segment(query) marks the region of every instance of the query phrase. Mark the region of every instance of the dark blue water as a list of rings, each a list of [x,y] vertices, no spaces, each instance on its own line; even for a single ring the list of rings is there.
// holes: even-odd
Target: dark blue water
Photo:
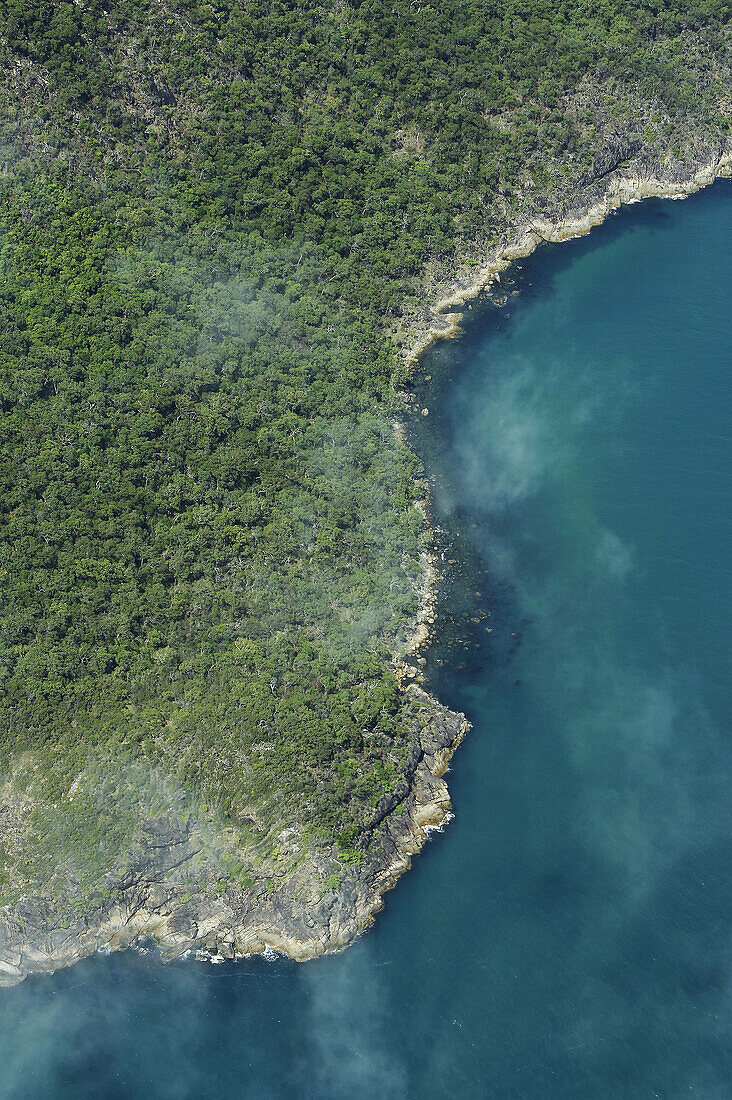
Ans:
[[[160,967],[150,956],[98,958],[0,995],[0,1096],[8,1097],[438,1097],[557,1098],[730,1096],[730,758],[724,730],[729,709],[730,513],[727,493],[732,345],[732,183],[721,183],[684,203],[650,202],[626,210],[587,238],[543,251],[524,263],[504,308],[477,308],[467,337],[434,352],[419,400],[431,407],[418,439],[435,485],[435,506],[450,567],[442,610],[445,643],[432,654],[434,690],[469,714],[475,728],[453,762],[451,783],[457,818],[392,893],[375,929],[344,954],[299,966],[285,961]]]

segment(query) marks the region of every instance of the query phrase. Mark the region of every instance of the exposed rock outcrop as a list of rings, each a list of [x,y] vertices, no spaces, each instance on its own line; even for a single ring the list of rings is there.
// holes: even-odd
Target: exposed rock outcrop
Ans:
[[[416,687],[411,687],[423,708],[419,748],[407,764],[402,797],[393,797],[375,814],[371,842],[360,866],[343,866],[336,882],[332,874],[333,853],[326,849],[298,865],[282,886],[269,893],[240,892],[233,888],[214,898],[205,889],[193,893],[181,871],[196,852],[196,837],[187,824],[173,815],[145,823],[143,843],[135,862],[108,888],[109,897],[74,917],[42,898],[27,898],[0,912],[0,986],[14,985],[33,972],[46,972],[70,965],[98,951],[119,950],[150,939],[157,943],[164,959],[174,959],[192,951],[202,957],[232,957],[274,950],[300,961],[343,948],[373,922],[374,916],[383,906],[383,896],[411,864],[411,857],[423,847],[430,833],[448,820],[451,806],[443,771],[468,727],[464,717],[445,709]]]

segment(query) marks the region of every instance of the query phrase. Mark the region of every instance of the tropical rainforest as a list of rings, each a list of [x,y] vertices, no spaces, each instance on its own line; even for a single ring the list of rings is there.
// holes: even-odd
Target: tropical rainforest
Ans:
[[[123,838],[129,797],[105,779],[122,760],[182,790],[217,828],[234,829],[243,846],[249,829],[292,822],[315,843],[337,843],[342,860],[359,861],[370,812],[396,783],[417,736],[419,699],[401,688],[394,665],[416,618],[426,543],[421,468],[400,427],[407,415],[406,372],[398,344],[420,311],[427,270],[447,271],[478,244],[487,249],[538,195],[547,201],[591,168],[603,128],[640,133],[648,148],[680,155],[690,126],[715,136],[729,133],[729,5],[726,0],[221,0],[0,0],[0,783],[17,826],[0,829],[0,902],[45,885],[62,864],[76,883],[96,883]]]

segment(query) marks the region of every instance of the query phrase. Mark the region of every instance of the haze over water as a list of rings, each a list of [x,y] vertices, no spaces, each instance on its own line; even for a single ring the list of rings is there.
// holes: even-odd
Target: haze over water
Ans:
[[[285,960],[160,966],[151,955],[98,958],[0,994],[0,1097],[326,1097],[719,1098],[732,1094],[730,958],[730,570],[729,429],[732,353],[732,182],[720,182],[684,203],[651,201],[625,210],[586,238],[547,249],[524,263],[505,307],[479,308],[465,338],[437,348],[424,368],[434,378],[418,395],[431,414],[419,424],[418,444],[434,484],[435,515],[444,532],[445,557],[461,561],[443,587],[443,645],[431,654],[432,690],[472,720],[473,730],[453,760],[450,785],[457,817],[391,893],[375,928],[344,954],[300,965]],[[457,609],[473,600],[492,614],[449,624]]]

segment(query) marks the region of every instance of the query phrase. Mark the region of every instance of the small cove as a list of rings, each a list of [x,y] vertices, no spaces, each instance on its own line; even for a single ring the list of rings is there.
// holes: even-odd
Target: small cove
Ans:
[[[528,1097],[720,1097],[730,1095],[730,919],[729,619],[730,599],[729,428],[732,342],[732,182],[721,181],[685,202],[648,201],[620,212],[586,238],[539,250],[503,280],[504,305],[474,304],[463,338],[437,345],[420,366],[419,401],[431,414],[415,421],[416,444],[431,480],[446,574],[441,591],[438,635],[428,663],[429,685],[444,702],[466,712],[475,727],[452,761],[450,785],[457,817],[390,894],[374,929],[344,954],[300,965],[282,959],[207,966],[184,962],[162,968],[150,954],[96,958],[48,978],[35,978],[0,996],[0,1097]]]

